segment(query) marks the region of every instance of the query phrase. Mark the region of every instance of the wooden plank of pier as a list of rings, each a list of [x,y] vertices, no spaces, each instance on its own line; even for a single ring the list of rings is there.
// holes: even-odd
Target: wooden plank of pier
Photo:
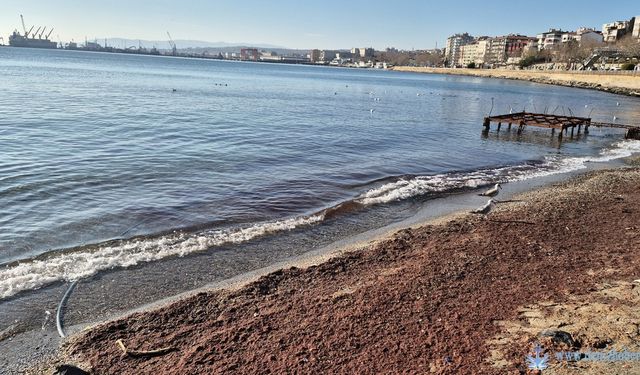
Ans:
[[[525,126],[534,126],[543,128],[552,129],[552,134],[554,134],[556,129],[560,131],[558,137],[560,138],[571,129],[571,135],[573,136],[575,128],[578,127],[578,135],[582,130],[583,125],[585,134],[587,134],[590,126],[627,129],[626,137],[636,139],[635,135],[640,133],[640,127],[631,125],[600,122],[592,122],[590,118],[574,116],[521,112],[491,116],[485,117],[483,125],[485,127],[485,131],[489,131],[491,123],[497,123],[497,129],[499,132],[502,124],[508,124],[509,130],[513,124],[518,126],[518,132],[522,131]]]

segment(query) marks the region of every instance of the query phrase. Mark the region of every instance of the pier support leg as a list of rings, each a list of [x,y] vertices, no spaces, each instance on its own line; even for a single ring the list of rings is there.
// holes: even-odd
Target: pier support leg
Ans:
[[[484,120],[483,126],[484,126],[486,132],[488,132],[490,129],[490,120],[487,116]]]
[[[589,134],[589,125],[585,125],[584,134]]]
[[[555,128],[552,128],[552,137],[555,133]]]
[[[499,132],[501,128],[501,123],[499,122],[497,126],[497,131]]]
[[[580,135],[581,133],[581,131],[582,125],[578,125],[578,133],[576,134]]]
[[[573,137],[574,136],[574,132],[575,126],[573,127],[571,127],[571,137]]]
[[[508,129],[510,132],[512,124],[510,121],[508,124]]]

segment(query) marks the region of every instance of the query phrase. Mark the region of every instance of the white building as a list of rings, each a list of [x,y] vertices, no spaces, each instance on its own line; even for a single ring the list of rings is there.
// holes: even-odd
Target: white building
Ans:
[[[562,44],[563,35],[568,33],[559,29],[555,29],[551,28],[548,32],[542,33],[537,35],[538,45],[538,50],[551,49],[558,46]]]
[[[632,36],[640,39],[640,16],[637,16],[632,19],[633,21],[633,25]]]
[[[359,58],[363,59],[372,58],[374,55],[375,50],[372,48],[352,48],[351,52],[354,59],[355,58]]]
[[[605,42],[615,42],[621,38],[630,31],[632,26],[630,21],[617,21],[605,24],[604,24],[602,29],[603,37]]]
[[[445,51],[445,57],[448,67],[455,67],[456,65],[460,65],[461,58],[460,57],[461,47],[465,45],[470,44],[475,39],[467,33],[461,34],[456,34],[448,38],[447,41]]]
[[[568,32],[562,35],[562,43],[566,43],[571,41],[575,41],[579,43],[579,45],[588,44],[597,44],[602,43],[604,39],[602,33],[590,28],[583,27],[573,32]]]
[[[485,56],[487,52],[488,42],[488,38],[484,37],[485,38],[480,38],[472,43],[461,46],[460,49],[458,60],[455,65],[457,65],[465,67],[472,63],[473,63],[477,66],[483,65],[485,61]]]

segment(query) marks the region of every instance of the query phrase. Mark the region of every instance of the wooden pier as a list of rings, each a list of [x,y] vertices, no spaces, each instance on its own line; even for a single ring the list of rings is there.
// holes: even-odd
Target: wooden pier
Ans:
[[[527,126],[533,126],[550,129],[554,135],[557,129],[559,131],[558,138],[562,140],[563,134],[567,134],[570,130],[572,137],[577,127],[577,134],[580,134],[584,129],[584,133],[588,135],[590,126],[626,129],[625,138],[640,140],[640,126],[600,122],[593,122],[590,118],[560,115],[532,113],[526,112],[517,112],[508,114],[485,117],[483,125],[487,133],[490,129],[491,123],[497,123],[497,129],[499,132],[503,124],[507,124],[509,131],[513,125],[518,126],[519,133]]]

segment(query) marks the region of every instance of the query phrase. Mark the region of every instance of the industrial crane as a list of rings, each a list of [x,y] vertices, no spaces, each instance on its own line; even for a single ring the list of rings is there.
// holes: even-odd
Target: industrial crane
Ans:
[[[28,33],[26,29],[26,27],[24,21],[23,15],[22,14],[20,15],[23,28],[23,30],[25,34],[25,35],[23,36],[28,37]],[[30,29],[29,33],[31,31]]]
[[[171,36],[169,32],[167,30],[167,34],[169,39],[169,43],[171,47],[172,51],[172,55],[175,56],[177,55],[177,49],[176,45]]]
[[[49,39],[49,38],[52,33],[54,29],[52,28],[47,35],[45,39]],[[60,39],[59,37],[58,35],[58,39]]]
[[[41,25],[32,35],[33,38],[35,38],[38,34],[41,28]]]
[[[43,34],[46,32],[47,27],[45,26],[41,32],[38,36],[39,39],[42,39]]]

